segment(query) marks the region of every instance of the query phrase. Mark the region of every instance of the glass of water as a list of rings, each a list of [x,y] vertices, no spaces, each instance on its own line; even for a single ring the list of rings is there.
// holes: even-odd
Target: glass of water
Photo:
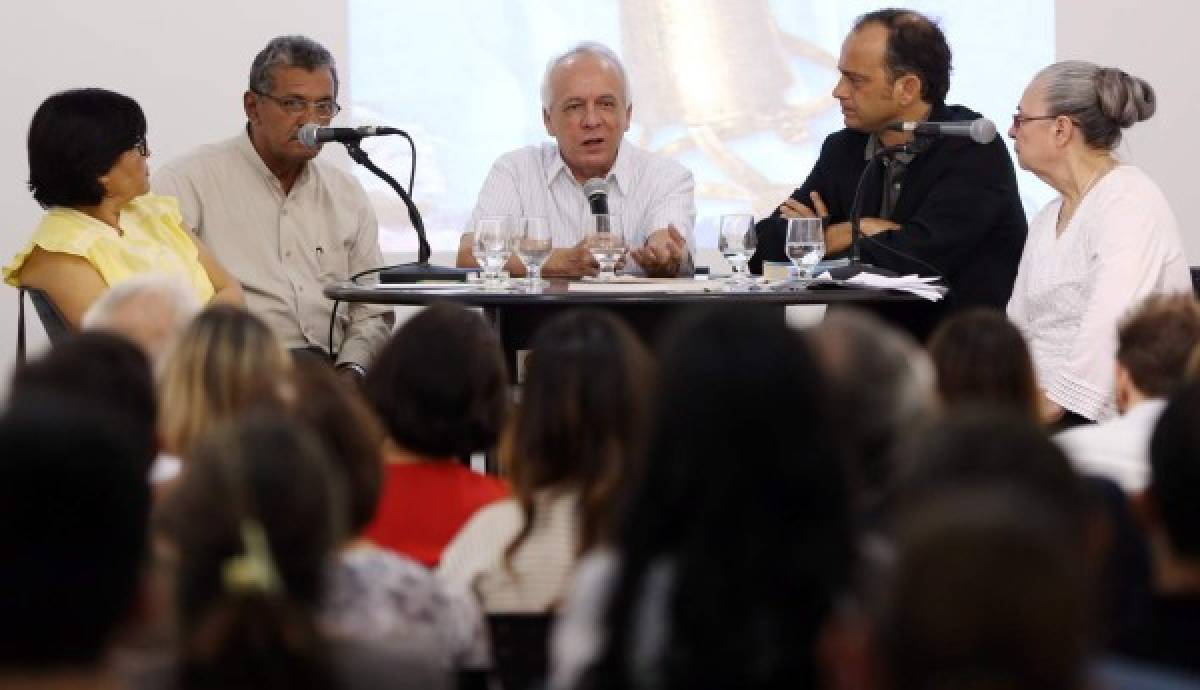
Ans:
[[[614,279],[616,266],[624,256],[627,248],[620,216],[613,214],[595,214],[584,212],[584,230],[587,246],[601,268],[596,279],[600,281],[610,281]]]
[[[821,219],[815,218],[792,218],[786,220],[786,253],[800,273],[800,280],[811,280],[815,277],[813,273],[815,267],[824,256],[826,250],[824,234]]]
[[[530,292],[535,292],[540,290],[548,284],[541,279],[541,268],[549,256],[552,250],[552,239],[546,217],[521,217],[519,221],[519,233],[516,243],[516,253],[526,267],[527,271],[526,289]]]
[[[732,289],[750,288],[754,282],[747,265],[755,250],[757,237],[755,230],[753,216],[749,214],[729,214],[721,216],[718,237],[718,247],[722,255],[731,264],[731,275],[726,285]]]
[[[512,252],[513,242],[510,216],[490,216],[481,218],[476,223],[473,253],[481,268],[485,288],[494,289],[504,287],[501,277],[501,272]]]

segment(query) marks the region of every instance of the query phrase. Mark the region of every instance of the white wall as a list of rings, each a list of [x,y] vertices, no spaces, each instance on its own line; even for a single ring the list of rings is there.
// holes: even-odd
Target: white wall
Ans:
[[[112,0],[96,3],[73,0],[35,0],[7,3],[0,38],[6,56],[0,61],[0,83],[5,85],[6,100],[0,111],[0,209],[5,210],[0,232],[0,262],[6,263],[24,244],[42,212],[24,187],[28,172],[25,139],[29,121],[40,102],[53,91],[82,86],[100,86],[122,92],[138,100],[148,116],[152,168],[202,143],[232,135],[244,121],[240,105],[252,57],[276,34],[304,33],[328,46],[344,71],[348,68],[346,19],[341,3],[316,0],[256,0],[252,2],[213,0],[201,3],[141,0]],[[0,397],[6,393],[15,348],[16,290],[6,286],[0,289]],[[36,316],[30,309],[26,314],[32,348],[44,347],[45,340]]]
[[[1142,166],[1163,189],[1179,220],[1184,242],[1191,264],[1200,264],[1200,239],[1196,219],[1200,213],[1200,196],[1197,192],[1197,161],[1200,150],[1194,130],[1200,120],[1200,81],[1195,74],[1195,59],[1188,56],[1197,39],[1195,29],[1200,21],[1200,4],[1182,0],[1059,0],[1056,38],[1059,59],[1082,59],[1119,67],[1150,82],[1156,90],[1158,105],[1155,117],[1128,130],[1121,148],[1121,158]]]
[[[5,210],[0,240],[0,261],[5,262],[23,245],[41,213],[24,187],[27,170],[24,137],[33,110],[49,93],[69,87],[97,85],[120,91],[136,98],[147,112],[153,167],[199,144],[230,135],[243,121],[239,105],[252,56],[275,34],[304,32],[327,45],[346,72],[348,65],[346,17],[343,3],[306,0],[211,1],[204,4],[137,0],[86,3],[75,0],[39,0],[10,4],[0,31],[0,43],[6,50],[0,73],[7,97],[0,111],[0,208]],[[1125,156],[1146,168],[1164,187],[1182,223],[1191,261],[1200,264],[1200,240],[1189,226],[1200,211],[1200,197],[1190,189],[1194,175],[1187,167],[1197,151],[1190,125],[1200,120],[1200,85],[1188,60],[1179,58],[1192,41],[1200,10],[1185,0],[1060,0],[1057,16],[1059,55],[1118,65],[1149,80],[1160,92],[1160,114],[1134,129],[1127,140]],[[13,288],[0,287],[0,396],[6,392],[15,341],[16,297]],[[28,313],[34,345],[45,343],[35,317]]]

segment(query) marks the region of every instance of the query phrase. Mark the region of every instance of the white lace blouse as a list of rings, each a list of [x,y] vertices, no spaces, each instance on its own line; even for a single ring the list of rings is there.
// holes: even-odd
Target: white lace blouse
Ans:
[[[1086,196],[1060,236],[1056,236],[1056,223],[1062,202],[1061,197],[1045,206],[1032,221],[1007,312],[1029,343],[1040,386],[1052,402],[1091,420],[1102,420],[1114,415],[1113,390],[1117,323],[1127,310],[1152,293],[1192,292],[1190,274],[1176,219],[1159,187],[1144,173],[1132,165],[1120,165],[1102,178]]]

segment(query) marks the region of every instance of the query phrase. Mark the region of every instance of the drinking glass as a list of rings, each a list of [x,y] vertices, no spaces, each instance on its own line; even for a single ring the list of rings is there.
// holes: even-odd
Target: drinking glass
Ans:
[[[600,271],[597,277],[598,281],[612,281],[615,277],[615,268],[625,254],[627,248],[620,216],[613,214],[593,214],[589,211],[584,213],[584,233],[588,247],[600,267]]]
[[[482,270],[481,274],[485,288],[494,289],[504,287],[500,273],[512,252],[511,216],[490,216],[481,218],[476,223],[473,253]]]
[[[822,223],[820,218],[792,218],[786,220],[786,253],[800,273],[800,280],[813,280],[813,270],[824,256],[826,249]]]
[[[721,216],[718,237],[718,247],[722,255],[731,264],[731,274],[726,285],[734,290],[753,286],[754,282],[747,265],[755,250],[757,237],[754,226],[753,216],[749,214],[729,214]]]
[[[540,278],[541,268],[549,256],[552,250],[552,239],[546,217],[522,217],[519,221],[519,233],[516,245],[516,253],[526,267],[527,271],[526,289],[530,292],[536,292],[548,284]]]

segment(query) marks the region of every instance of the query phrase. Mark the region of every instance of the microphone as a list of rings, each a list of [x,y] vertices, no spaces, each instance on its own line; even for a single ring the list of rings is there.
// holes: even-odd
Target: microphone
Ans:
[[[589,202],[590,209],[592,214],[608,214],[607,189],[607,183],[605,179],[599,178],[592,178],[583,183],[583,191]]]
[[[361,126],[356,128],[338,127],[325,127],[312,123],[301,126],[296,136],[302,144],[310,148],[318,148],[322,143],[331,142],[357,142],[366,137],[404,134],[401,130],[395,128],[382,126]]]
[[[944,136],[967,137],[980,144],[989,144],[995,139],[997,131],[993,122],[983,117],[970,121],[944,122],[894,122],[887,125],[886,129],[894,131],[911,132],[919,136],[928,136],[933,137]]]

